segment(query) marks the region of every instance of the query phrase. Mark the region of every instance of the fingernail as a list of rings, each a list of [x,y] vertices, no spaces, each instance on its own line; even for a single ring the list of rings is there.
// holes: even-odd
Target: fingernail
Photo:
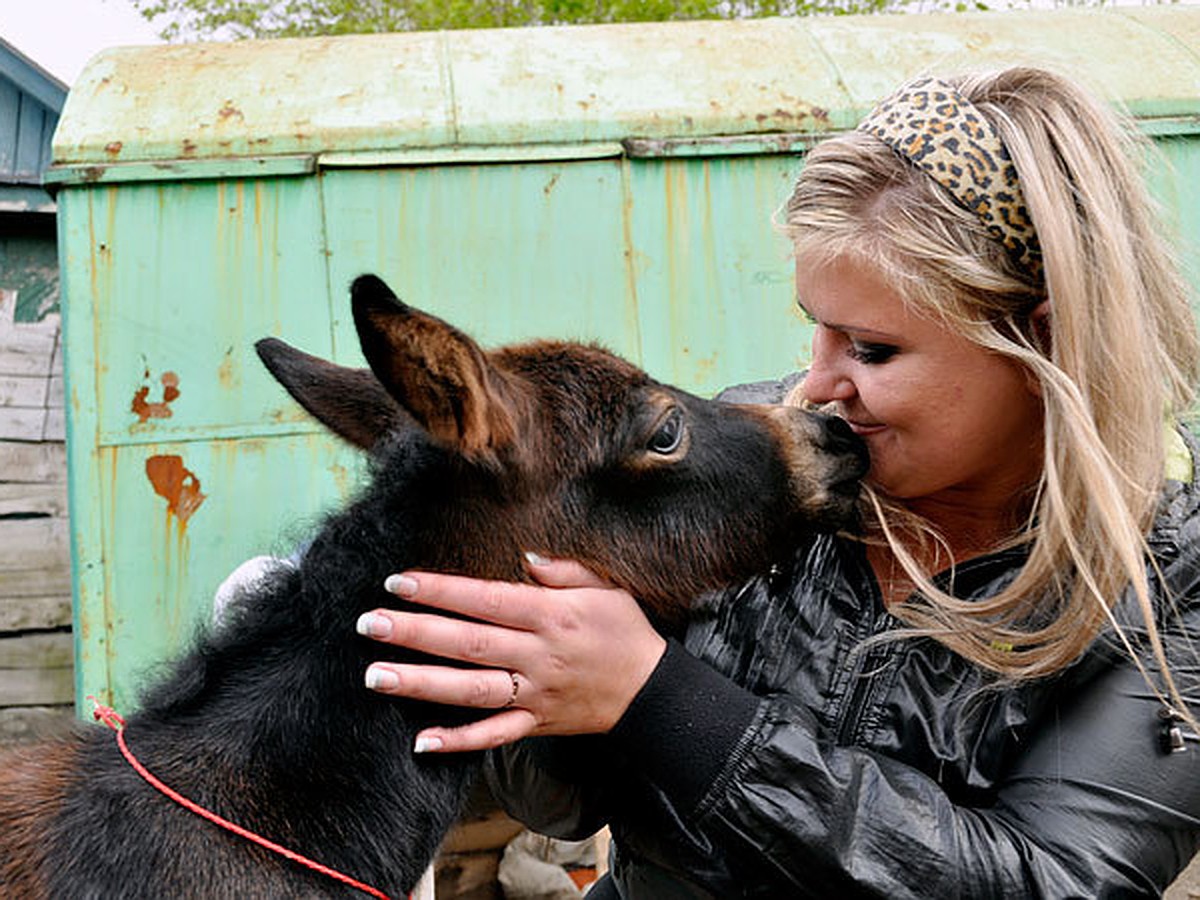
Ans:
[[[549,565],[550,560],[533,551],[526,551],[524,555],[527,561],[534,566],[542,566]]]
[[[404,597],[413,597],[416,593],[418,588],[418,584],[416,580],[410,576],[399,574],[392,574],[385,580],[384,587],[388,592]]]
[[[418,736],[415,741],[413,749],[414,754],[437,751],[443,748],[443,741],[436,737]]]
[[[374,638],[386,638],[392,634],[392,623],[389,618],[372,612],[361,614],[356,623],[356,632],[361,635]]]
[[[374,690],[388,690],[397,688],[399,684],[399,679],[393,671],[379,667],[371,666],[366,670],[365,681],[367,688]]]

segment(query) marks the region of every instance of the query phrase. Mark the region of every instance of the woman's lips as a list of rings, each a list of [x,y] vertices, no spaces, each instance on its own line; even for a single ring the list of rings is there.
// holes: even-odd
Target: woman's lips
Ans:
[[[878,433],[886,428],[885,424],[860,422],[850,419],[846,419],[847,424],[856,435],[863,437]]]

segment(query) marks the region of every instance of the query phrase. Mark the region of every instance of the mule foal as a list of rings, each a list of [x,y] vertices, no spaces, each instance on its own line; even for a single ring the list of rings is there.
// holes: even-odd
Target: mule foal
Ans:
[[[810,529],[842,526],[851,517],[866,454],[842,423],[793,410],[731,406],[703,400],[664,385],[600,348],[573,343],[537,342],[487,352],[448,324],[402,304],[378,278],[363,275],[352,285],[353,314],[369,370],[338,367],[268,338],[257,345],[266,366],[299,402],[334,433],[371,453],[371,482],[353,502],[331,515],[296,568],[283,567],[265,584],[235,599],[218,627],[201,634],[146,693],[124,733],[131,751],[165,784],[218,815],[396,898],[406,895],[458,814],[480,759],[478,755],[412,755],[414,734],[430,724],[463,721],[463,711],[382,697],[363,688],[364,669],[375,658],[416,659],[355,635],[358,614],[398,600],[381,589],[386,575],[409,567],[503,579],[523,579],[522,552],[577,559],[641,599],[660,622],[679,620],[687,598],[764,570]],[[0,757],[0,896],[24,899],[360,897],[364,894],[215,827],[153,790],[122,758],[107,728],[79,726],[70,737]]]

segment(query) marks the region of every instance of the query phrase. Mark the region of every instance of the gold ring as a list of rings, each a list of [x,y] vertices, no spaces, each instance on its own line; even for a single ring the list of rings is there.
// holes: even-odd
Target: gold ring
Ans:
[[[502,708],[508,708],[514,706],[518,697],[519,685],[518,674],[514,671],[509,672],[511,680],[511,693],[508,699]]]

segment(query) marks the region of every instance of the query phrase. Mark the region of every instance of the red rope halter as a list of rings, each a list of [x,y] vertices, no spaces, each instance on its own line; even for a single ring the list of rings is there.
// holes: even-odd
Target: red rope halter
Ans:
[[[181,795],[154,776],[132,753],[127,746],[124,735],[125,720],[110,707],[101,705],[94,696],[88,696],[94,706],[93,717],[113,730],[121,753],[131,766],[147,783],[178,804],[220,827],[301,865],[381,900],[392,900],[389,896],[379,890],[273,842],[218,815]]]

